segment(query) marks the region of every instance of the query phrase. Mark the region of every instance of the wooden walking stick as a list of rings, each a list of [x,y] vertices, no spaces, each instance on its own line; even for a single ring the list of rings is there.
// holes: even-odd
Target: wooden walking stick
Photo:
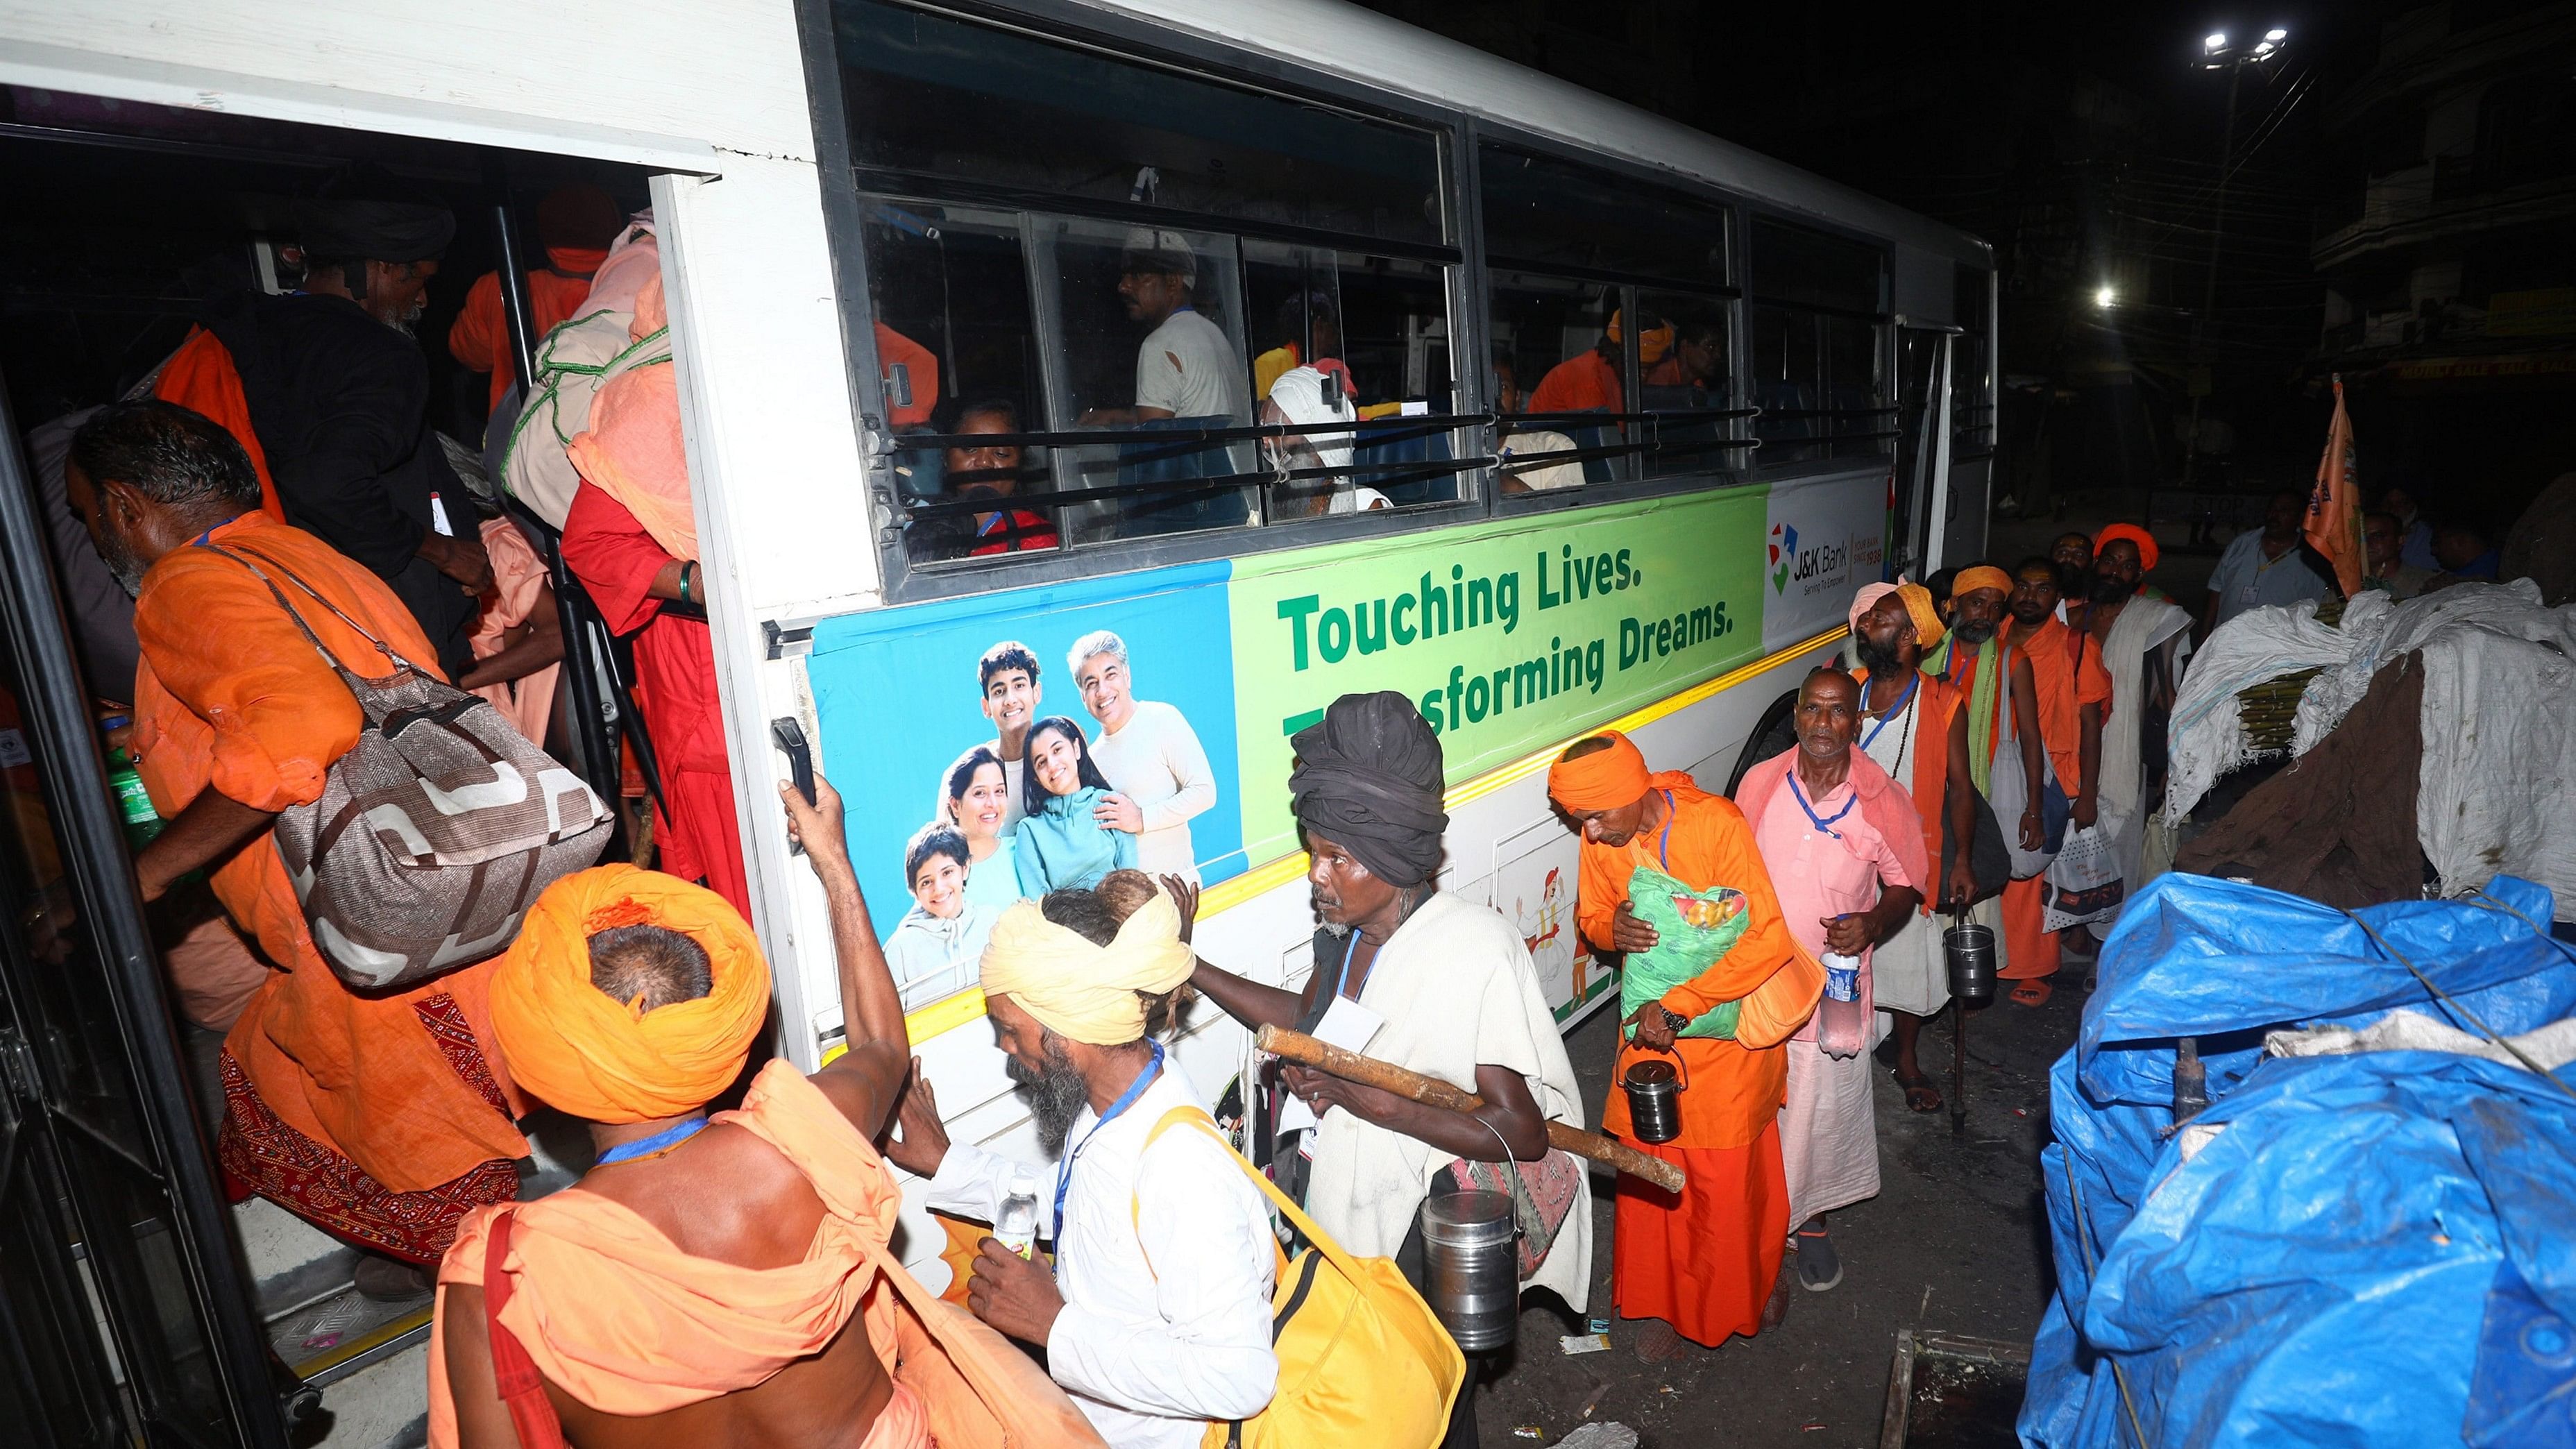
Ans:
[[[1483,1099],[1446,1082],[1340,1048],[1295,1031],[1274,1026],[1261,1026],[1255,1039],[1261,1051],[1356,1082],[1384,1090],[1420,1104],[1465,1114],[1483,1105]],[[1638,1151],[1612,1139],[1552,1120],[1546,1124],[1550,1146],[1641,1178],[1669,1192],[1681,1193],[1687,1179],[1679,1165]]]

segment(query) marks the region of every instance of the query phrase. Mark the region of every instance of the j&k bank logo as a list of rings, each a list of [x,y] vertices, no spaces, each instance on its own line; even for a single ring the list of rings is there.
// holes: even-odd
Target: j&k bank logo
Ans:
[[[1801,586],[1803,596],[1824,588],[1847,585],[1854,554],[1850,541],[1814,542],[1802,549],[1800,535],[1794,525],[1783,523],[1773,525],[1768,545],[1767,564],[1776,595],[1784,595],[1792,582]]]

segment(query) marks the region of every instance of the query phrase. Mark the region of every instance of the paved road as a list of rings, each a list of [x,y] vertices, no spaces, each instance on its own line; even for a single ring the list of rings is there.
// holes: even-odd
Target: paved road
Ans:
[[[1646,1446],[1775,1445],[1822,1449],[1876,1445],[1895,1332],[1904,1326],[2029,1342],[2050,1287],[2037,1158],[2046,1133],[2047,1070],[2073,1041],[2084,996],[2072,983],[2035,1011],[2001,1002],[1972,1016],[1969,1026],[1969,1109],[1964,1137],[1952,1137],[1949,1114],[1911,1115],[1885,1070],[1875,1072],[1883,1186],[1878,1198],[1832,1215],[1832,1228],[1846,1270],[1842,1284],[1828,1294],[1798,1292],[1781,1329],[1652,1369],[1633,1355],[1634,1324],[1617,1320],[1610,1352],[1566,1358],[1557,1339],[1581,1330],[1548,1295],[1532,1295],[1510,1360],[1488,1364],[1477,1392],[1478,1433],[1485,1449],[1554,1443],[1586,1419],[1619,1421],[1640,1430]],[[1604,1010],[1568,1041],[1596,1123],[1607,1082],[1613,1045],[1610,1013]],[[1610,1315],[1611,1205],[1605,1192],[1595,1204],[1594,1314]],[[1952,1040],[1946,1020],[1927,1028],[1923,1047],[1946,1092]],[[1539,1427],[1540,1439],[1515,1438],[1519,1426]]]

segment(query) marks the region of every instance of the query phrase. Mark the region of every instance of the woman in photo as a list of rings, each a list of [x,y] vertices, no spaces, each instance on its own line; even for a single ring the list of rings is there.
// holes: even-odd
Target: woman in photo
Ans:
[[[1083,731],[1069,718],[1054,715],[1031,726],[1027,742],[1027,767],[1022,784],[1024,817],[1015,830],[1015,862],[1020,893],[1027,897],[1040,897],[1053,890],[1092,887],[1111,870],[1135,867],[1138,857],[1138,836],[1099,823],[1094,808],[1112,792],[1092,757]]]
[[[1009,788],[1004,764],[989,745],[978,745],[961,756],[946,772],[937,817],[955,827],[970,851],[964,896],[968,902],[1001,908],[1023,898],[1015,866],[1016,840],[1006,830],[1009,814]]]
[[[964,835],[948,824],[933,821],[907,843],[905,881],[915,900],[885,944],[885,954],[907,1010],[944,996],[966,984],[956,969],[975,970],[1001,907],[973,900],[970,891],[969,845]]]

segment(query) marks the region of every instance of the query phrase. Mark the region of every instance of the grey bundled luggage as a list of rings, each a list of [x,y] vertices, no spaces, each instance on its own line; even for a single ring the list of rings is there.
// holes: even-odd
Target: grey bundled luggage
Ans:
[[[355,746],[329,766],[320,798],[280,813],[273,834],[317,948],[344,984],[368,992],[400,990],[498,953],[514,939],[526,909],[547,885],[592,864],[608,840],[611,813],[584,781],[528,740],[485,699],[448,686],[411,664],[304,583],[295,584],[377,648],[395,668],[387,678],[365,679],[343,666],[322,643],[274,579],[242,553],[209,542],[205,547],[241,563],[263,582],[352,693],[367,721]]]

